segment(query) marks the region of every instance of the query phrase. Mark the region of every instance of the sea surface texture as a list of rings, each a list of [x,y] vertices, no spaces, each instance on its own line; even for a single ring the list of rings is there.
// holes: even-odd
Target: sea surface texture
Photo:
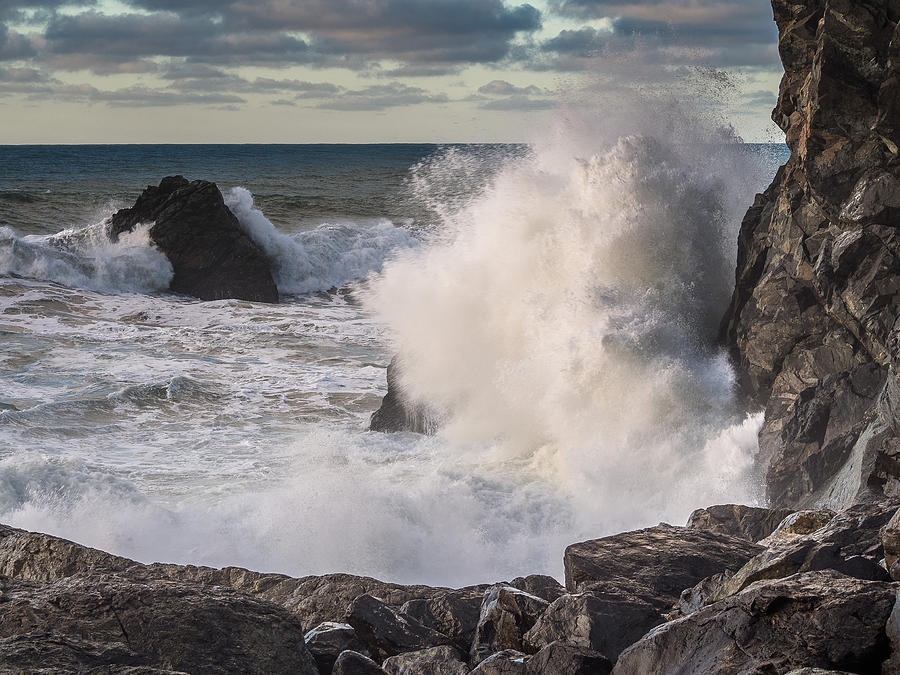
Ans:
[[[693,508],[719,502],[752,502],[760,495],[753,462],[761,415],[740,407],[728,359],[714,339],[732,289],[737,232],[743,212],[788,156],[784,146],[730,144],[667,128],[664,142],[648,133],[612,134],[584,144],[571,129],[533,146],[474,145],[0,146],[0,522],[57,535],[139,560],[240,566],[295,575],[345,571],[394,581],[458,585],[542,572],[561,576],[562,549],[571,542],[665,521],[681,524]],[[172,266],[150,243],[146,226],[112,244],[106,234],[106,219],[166,175],[215,181],[242,225],[270,256],[282,303],[203,302],[167,293]],[[366,425],[386,391],[385,367],[398,349],[404,357],[404,385],[440,419],[436,436],[370,433]]]

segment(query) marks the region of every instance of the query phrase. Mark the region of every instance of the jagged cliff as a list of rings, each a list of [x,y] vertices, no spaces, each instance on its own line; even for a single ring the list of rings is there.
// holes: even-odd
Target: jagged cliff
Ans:
[[[773,118],[785,132],[792,155],[765,193],[758,196],[741,226],[735,291],[722,327],[722,338],[732,348],[745,392],[767,410],[760,435],[761,461],[768,463],[767,494],[775,506],[824,505],[844,508],[862,493],[900,493],[900,388],[896,371],[900,347],[896,322],[900,311],[900,100],[900,0],[772,0],[785,72]]]

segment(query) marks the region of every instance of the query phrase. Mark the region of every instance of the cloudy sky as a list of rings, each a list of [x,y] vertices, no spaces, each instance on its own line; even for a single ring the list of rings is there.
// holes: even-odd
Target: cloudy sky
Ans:
[[[0,0],[0,143],[177,142],[278,142],[523,141],[552,114],[557,100],[584,84],[601,87],[603,76],[627,78],[628,68],[607,69],[607,63],[638,63],[664,80],[672,74],[713,68],[730,74],[735,84],[726,104],[731,121],[748,141],[775,139],[769,119],[781,73],[776,46],[777,34],[768,0],[529,0],[295,0]]]

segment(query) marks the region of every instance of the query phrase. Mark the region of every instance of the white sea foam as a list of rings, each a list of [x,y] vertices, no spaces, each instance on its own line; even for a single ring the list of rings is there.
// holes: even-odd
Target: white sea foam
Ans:
[[[226,204],[235,215],[245,230],[272,260],[274,280],[281,294],[304,294],[342,286],[352,281],[365,278],[371,272],[380,270],[385,260],[397,249],[413,246],[416,241],[408,232],[394,226],[389,220],[383,219],[370,223],[323,224],[312,230],[291,235],[281,232],[254,206],[252,194],[246,188],[236,187],[224,194]]]
[[[122,235],[117,242],[110,241],[106,233],[106,224],[102,222],[85,228],[65,230],[55,235],[44,236],[34,235],[20,237],[8,227],[0,228],[0,275],[14,274],[19,276],[58,283],[68,286],[110,293],[153,293],[167,289],[173,273],[171,265],[165,255],[155,248],[149,238],[149,225],[139,226],[133,231]]]

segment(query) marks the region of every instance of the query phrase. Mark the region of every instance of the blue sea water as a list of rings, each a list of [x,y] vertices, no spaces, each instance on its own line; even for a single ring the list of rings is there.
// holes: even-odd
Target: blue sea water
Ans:
[[[682,445],[662,445],[646,428],[662,418],[670,440],[680,420],[702,417],[678,443],[708,448],[737,474],[745,470],[757,422],[709,401],[728,398],[728,366],[711,345],[692,351],[699,325],[721,310],[727,284],[710,272],[715,261],[691,254],[708,239],[729,265],[742,209],[788,157],[782,145],[741,145],[647,156],[641,144],[628,140],[563,161],[538,147],[501,145],[298,145],[0,146],[0,522],[60,535],[137,559],[243,566],[296,574],[346,570],[400,581],[460,584],[538,572],[558,573],[562,547],[577,538],[682,513],[691,495],[671,493],[631,517],[614,510],[606,522],[583,500],[630,476],[613,460],[593,479],[585,454],[601,426],[610,433],[590,457],[612,456],[641,438],[650,464],[681,455]],[[168,263],[141,232],[115,245],[105,237],[105,219],[164,176],[177,174],[216,181],[228,204],[276,263],[283,303],[273,306],[234,301],[201,302],[167,293]],[[373,434],[365,426],[386,390],[385,367],[396,349],[423,343],[449,355],[448,363],[421,362],[422,393],[458,412],[438,437]],[[622,397],[609,387],[652,382],[643,422],[620,423]],[[593,370],[605,377],[586,381],[576,404],[555,388]],[[720,470],[711,498],[736,494],[731,474]],[[650,350],[654,357],[620,372],[617,367]],[[525,403],[544,414],[522,415]],[[471,373],[453,362],[475,363]]]

